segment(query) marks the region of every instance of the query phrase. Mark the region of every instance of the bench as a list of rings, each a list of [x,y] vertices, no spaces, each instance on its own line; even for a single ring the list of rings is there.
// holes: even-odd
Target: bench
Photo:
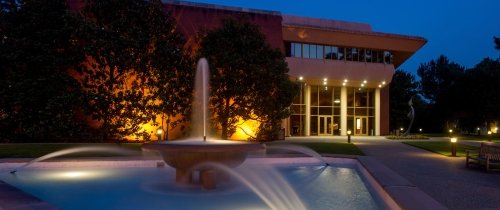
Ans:
[[[466,149],[466,167],[468,167],[472,164],[482,167],[485,167],[487,171],[500,171],[500,146],[489,143],[484,143],[484,141],[481,145],[479,149]]]

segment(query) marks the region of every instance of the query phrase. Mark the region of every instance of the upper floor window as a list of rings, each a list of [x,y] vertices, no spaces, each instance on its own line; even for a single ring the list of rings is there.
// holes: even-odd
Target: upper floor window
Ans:
[[[393,55],[390,51],[384,50],[379,50],[360,48],[348,47],[325,45],[310,44],[294,42],[287,42],[285,47],[286,51],[286,56],[291,57],[302,58],[319,59],[338,60],[342,60],[360,62],[378,63],[393,64]]]

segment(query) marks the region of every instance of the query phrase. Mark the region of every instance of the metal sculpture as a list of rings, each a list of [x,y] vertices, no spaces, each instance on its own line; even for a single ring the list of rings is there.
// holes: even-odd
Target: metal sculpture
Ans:
[[[410,106],[410,110],[407,116],[409,119],[410,117],[410,123],[406,131],[401,135],[405,136],[409,134],[414,121],[415,113],[413,106],[413,101],[412,103],[413,97],[414,96],[412,96],[409,101],[408,104]]]

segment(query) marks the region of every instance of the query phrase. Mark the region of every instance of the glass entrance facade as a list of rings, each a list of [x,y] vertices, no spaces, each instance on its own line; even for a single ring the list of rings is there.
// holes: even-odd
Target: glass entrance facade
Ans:
[[[347,129],[351,131],[354,135],[374,135],[375,121],[375,98],[374,89],[366,88],[347,88]]]
[[[350,130],[355,135],[375,135],[375,106],[376,89],[370,88],[362,88],[308,85],[302,84],[300,93],[294,100],[292,107],[293,114],[290,118],[290,136],[321,136],[342,135],[342,129]],[[346,124],[342,125],[342,118],[344,118]],[[346,102],[342,102],[343,97]],[[343,115],[342,109],[345,110]]]

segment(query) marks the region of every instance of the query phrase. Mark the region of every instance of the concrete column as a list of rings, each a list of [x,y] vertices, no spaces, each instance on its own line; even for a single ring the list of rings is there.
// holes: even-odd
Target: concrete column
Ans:
[[[380,136],[380,123],[381,116],[380,118],[381,108],[380,92],[380,88],[376,88],[375,91],[375,121],[374,119],[375,127],[375,136]]]
[[[341,112],[341,117],[340,115],[341,120],[340,125],[341,131],[341,135],[345,136],[346,134],[347,136],[347,89],[344,85],[342,88],[341,86],[341,108],[340,106]]]
[[[311,96],[310,98],[311,91],[311,87],[308,85],[307,84],[304,88],[305,94],[304,98],[305,106],[305,126],[304,131],[305,131],[304,135],[306,136],[310,136],[310,119],[311,115],[310,111],[311,107]]]

